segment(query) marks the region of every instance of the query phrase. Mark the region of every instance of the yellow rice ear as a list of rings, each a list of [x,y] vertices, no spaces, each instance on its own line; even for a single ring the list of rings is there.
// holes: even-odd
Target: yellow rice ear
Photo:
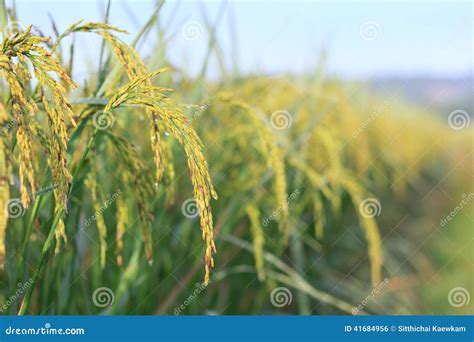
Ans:
[[[206,247],[205,258],[205,275],[204,282],[208,284],[210,272],[214,265],[213,255],[216,251],[213,233],[213,220],[210,203],[211,199],[216,196],[210,177],[208,165],[202,152],[202,144],[194,129],[187,124],[187,120],[179,107],[162,93],[163,88],[149,86],[149,78],[163,70],[158,70],[154,72],[137,77],[120,88],[110,99],[104,111],[109,112],[119,107],[128,105],[141,106],[154,115],[162,124],[177,140],[183,147],[187,158],[190,175],[194,191],[194,196],[200,217],[200,224],[202,232],[202,238],[205,242]],[[151,261],[151,229],[147,228],[143,231],[145,239],[145,250]]]
[[[98,200],[97,189],[97,181],[94,173],[89,173],[88,177],[85,182],[86,187],[89,189],[91,196],[95,212],[93,217],[97,227],[99,235],[100,253],[100,265],[102,269],[105,268],[107,247],[107,240],[106,242],[107,234],[107,230],[100,205],[101,201]]]
[[[2,267],[6,252],[5,247],[5,239],[8,216],[8,202],[10,198],[9,187],[9,181],[11,177],[11,172],[8,159],[8,150],[6,137],[5,137],[3,132],[0,132],[0,267]],[[2,103],[0,103],[0,126],[3,130],[4,125],[8,123],[8,117],[5,109]]]
[[[271,128],[264,122],[255,109],[248,104],[241,100],[236,99],[230,95],[222,92],[218,97],[220,100],[228,103],[234,107],[243,111],[249,119],[254,127],[256,134],[261,137],[260,151],[265,159],[273,174],[275,194],[279,216],[278,219],[278,226],[283,235],[283,243],[287,245],[289,234],[289,212],[287,200],[287,185],[285,171],[285,164],[284,159],[271,130]]]
[[[358,184],[354,178],[346,174],[339,175],[338,181],[346,190],[350,196],[358,216],[360,225],[364,231],[368,244],[368,252],[370,264],[372,285],[376,286],[380,283],[381,277],[381,271],[383,259],[380,234],[375,219],[364,214],[361,210],[360,206],[364,200],[364,194],[366,193],[362,187]]]
[[[264,235],[262,225],[261,227],[260,213],[256,205],[252,203],[247,205],[246,210],[247,216],[249,217],[253,243],[253,249],[254,253],[255,265],[257,272],[258,277],[261,282],[265,279],[264,264]]]
[[[0,69],[9,86],[12,99],[12,110],[17,127],[16,134],[19,157],[19,172],[21,199],[25,209],[29,204],[31,199],[35,198],[36,188],[32,152],[32,137],[30,121],[30,114],[35,114],[38,109],[33,98],[35,93],[29,99],[24,87],[33,78],[27,66],[31,66],[38,82],[42,103],[47,114],[50,133],[48,140],[48,163],[50,167],[54,184],[55,212],[67,210],[67,200],[71,178],[67,166],[67,144],[69,139],[65,119],[68,118],[74,125],[72,107],[68,99],[68,93],[75,85],[57,60],[42,44],[48,41],[48,38],[32,35],[30,25],[25,31],[4,40],[0,51]],[[60,249],[60,238],[66,240],[64,223],[61,218],[55,235],[57,240],[56,252]],[[51,72],[59,76],[60,82],[53,78]],[[28,183],[30,189],[28,191],[26,183]]]
[[[116,221],[117,221],[116,228],[116,233],[117,255],[117,263],[120,268],[123,264],[123,253],[122,255],[123,247],[123,236],[125,232],[129,219],[128,212],[128,208],[124,199],[120,196],[117,200],[116,205],[117,210]]]

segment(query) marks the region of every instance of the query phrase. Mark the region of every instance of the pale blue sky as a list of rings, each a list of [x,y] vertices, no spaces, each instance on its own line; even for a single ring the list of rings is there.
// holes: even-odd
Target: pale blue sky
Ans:
[[[229,32],[230,12],[235,17],[240,67],[247,72],[261,71],[269,73],[302,72],[315,66],[322,46],[328,50],[328,67],[330,71],[344,77],[369,78],[374,75],[397,75],[402,76],[425,75],[445,77],[457,77],[472,74],[474,23],[473,1],[400,1],[396,2],[378,1],[260,1],[228,1],[218,31],[219,37],[230,65],[231,42]],[[171,39],[168,54],[173,62],[185,66],[192,72],[197,70],[207,45],[207,36],[205,32],[191,40],[183,34],[183,28],[189,28],[190,23],[198,30],[205,27],[200,11],[200,5],[204,5],[211,20],[215,18],[221,3],[217,1],[168,1],[163,7],[161,21]],[[38,26],[47,33],[51,32],[48,13],[54,17],[61,31],[79,19],[99,21],[106,2],[86,0],[58,0],[54,1],[32,0],[16,0],[20,23],[26,25],[32,23]],[[138,32],[139,24],[146,21],[156,1],[135,1],[113,1],[110,22],[133,33]],[[97,57],[98,41],[83,35],[79,40],[92,61]],[[142,52],[146,54],[151,45],[142,47]]]

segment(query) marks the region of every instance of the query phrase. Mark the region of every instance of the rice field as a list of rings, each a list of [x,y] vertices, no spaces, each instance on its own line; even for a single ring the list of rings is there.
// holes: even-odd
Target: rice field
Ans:
[[[134,48],[151,33],[166,30],[157,24],[162,2],[130,44],[124,42],[127,28],[115,23],[81,21],[64,28],[56,27],[51,38],[33,26],[15,27],[20,15],[0,1],[0,24],[2,35],[0,58],[0,300],[2,313],[9,315],[219,315],[288,314],[295,315],[356,314],[472,314],[472,304],[451,305],[472,292],[472,173],[472,129],[469,117],[458,111],[441,118],[424,108],[407,103],[400,99],[375,95],[361,83],[343,81],[326,75],[323,55],[319,66],[312,74],[278,76],[241,74],[222,65],[222,78],[217,81],[205,77],[210,55],[219,58],[220,44],[209,27],[210,44],[198,76],[192,76],[169,60],[165,51],[174,47],[162,40],[150,55],[142,55]],[[101,37],[100,58],[84,82],[75,82],[73,70],[82,53],[75,50],[75,37],[80,35]]]

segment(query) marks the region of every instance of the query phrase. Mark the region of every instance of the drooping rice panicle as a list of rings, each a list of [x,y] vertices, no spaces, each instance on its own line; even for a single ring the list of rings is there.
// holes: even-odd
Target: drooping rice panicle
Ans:
[[[147,69],[143,61],[133,47],[124,43],[111,32],[118,32],[125,33],[127,32],[110,25],[102,23],[86,22],[87,23],[78,22],[67,29],[58,39],[59,42],[65,36],[74,32],[90,32],[98,34],[111,45],[116,57],[123,66],[130,81],[147,74]],[[158,118],[157,113],[148,108],[144,108],[149,120],[150,132],[150,138],[156,170],[155,177],[155,186],[157,186],[162,176],[165,169],[169,169],[171,173],[173,172],[172,165],[168,165],[171,161],[171,154],[167,151],[167,159],[163,155],[163,148],[171,148],[162,142],[162,135],[164,130],[161,122]],[[114,92],[117,79],[109,84],[108,92]],[[151,81],[147,79],[143,81],[150,87]],[[149,96],[154,96],[154,93],[149,93]]]
[[[151,263],[153,257],[152,248],[153,244],[152,241],[151,224],[153,217],[151,204],[154,194],[152,185],[152,177],[148,174],[147,169],[143,163],[134,146],[121,137],[117,137],[109,133],[108,135],[111,140],[113,148],[117,150],[119,159],[122,163],[118,166],[123,184],[133,184],[132,190],[135,194],[144,240],[145,250],[145,255],[148,262]]]
[[[264,236],[263,229],[260,222],[260,213],[257,207],[253,204],[249,204],[246,208],[246,212],[249,218],[252,236],[255,265],[257,272],[258,277],[261,282],[265,279],[264,264]]]
[[[313,205],[315,232],[315,237],[319,240],[323,238],[325,219],[324,212],[324,208],[322,200],[321,195],[316,191],[313,196]]]
[[[325,173],[329,173],[334,175],[340,173],[342,169],[340,158],[340,149],[339,142],[333,136],[329,129],[325,129],[319,126],[314,130],[313,140],[320,144],[326,152],[327,157],[324,162],[323,168],[325,171]],[[337,214],[340,213],[341,205],[342,205],[341,198],[339,195],[340,191],[338,184],[332,184],[333,192],[334,195],[328,198],[331,203],[331,207],[336,215]]]
[[[12,178],[11,167],[8,156],[9,154],[8,150],[7,127],[11,122],[8,120],[8,116],[5,108],[1,102],[0,104],[0,176],[0,265],[3,265],[3,261],[5,257],[6,250],[5,249],[5,236],[8,218],[8,202],[10,198],[9,186]]]
[[[97,181],[95,176],[93,173],[89,173],[88,177],[85,182],[86,187],[89,189],[91,196],[93,205],[95,212],[93,216],[98,230],[99,235],[100,253],[100,265],[102,269],[105,267],[106,260],[107,244],[106,237],[107,239],[107,230],[101,208],[100,202],[98,198],[97,189]]]
[[[173,163],[172,146],[173,142],[172,137],[167,137],[163,143],[163,161],[164,179],[163,179],[166,190],[166,203],[168,206],[174,203],[176,190],[175,181],[176,176],[175,169]]]
[[[129,219],[128,212],[128,208],[125,200],[121,196],[117,198],[116,205],[117,210],[116,219],[117,223],[116,224],[116,232],[117,256],[116,258],[118,266],[121,267],[123,264],[123,253],[122,255],[123,247],[123,236],[125,232]]]
[[[26,88],[32,77],[27,65],[31,65],[39,85],[43,105],[48,118],[50,133],[48,140],[48,162],[52,172],[53,182],[55,184],[54,193],[56,204],[55,212],[59,212],[62,208],[67,210],[67,199],[71,177],[67,168],[67,152],[68,134],[65,120],[66,116],[74,126],[72,107],[68,100],[68,90],[76,86],[56,59],[41,44],[48,42],[49,38],[40,37],[32,34],[30,25],[24,32],[5,37],[0,50],[0,67],[9,86],[12,98],[12,109],[17,127],[16,133],[18,145],[20,164],[19,170],[21,186],[20,190],[23,204],[26,208],[30,201],[30,193],[33,200],[36,189],[32,153],[32,137],[30,115],[35,114],[38,110],[32,95],[29,99]],[[56,252],[60,248],[59,238],[66,240],[65,228],[61,217],[55,235],[58,242]],[[63,84],[52,78],[51,73],[56,74]],[[31,191],[27,190],[25,183],[27,178]],[[19,62],[14,62],[16,57]]]
[[[368,251],[370,263],[371,275],[371,282],[374,287],[380,283],[381,277],[381,271],[383,256],[382,258],[381,240],[379,231],[375,219],[362,213],[359,208],[364,199],[364,195],[366,192],[360,184],[350,175],[345,172],[335,178],[334,181],[339,183],[349,194],[355,208],[356,209],[360,224],[365,233],[368,243]]]
[[[141,106],[157,114],[159,119],[168,132],[174,135],[177,140],[183,147],[187,158],[187,162],[194,191],[194,195],[200,215],[200,221],[202,233],[202,237],[206,244],[205,261],[205,265],[206,271],[204,281],[206,285],[209,281],[210,270],[214,267],[214,261],[212,256],[216,251],[213,234],[213,221],[210,204],[211,198],[217,199],[217,195],[210,180],[209,169],[206,161],[202,153],[202,143],[194,130],[188,125],[187,120],[179,107],[164,94],[165,89],[158,87],[150,86],[148,80],[152,77],[164,71],[164,68],[143,76],[138,77],[119,89],[110,99],[104,110],[106,113],[122,106]],[[155,94],[151,98],[149,94]]]
[[[27,99],[24,94],[25,92],[20,82],[16,77],[16,65],[10,61],[10,57],[2,52],[0,55],[0,71],[2,71],[3,75],[9,86],[12,99],[11,107],[14,119],[17,127],[16,132],[17,143],[19,152],[19,171],[21,198],[24,207],[28,207],[30,202],[30,198],[26,184],[27,181],[33,194],[36,189],[33,164],[32,149],[32,138],[28,123],[30,114],[36,112],[37,108],[32,99]]]
[[[313,209],[315,226],[315,234],[316,238],[321,239],[323,235],[323,230],[325,219],[323,204],[320,192],[332,203],[334,203],[333,197],[339,196],[333,192],[328,185],[328,180],[307,164],[295,158],[289,157],[289,164],[302,173],[307,178],[312,190]]]
[[[287,186],[284,161],[282,157],[281,152],[272,136],[272,132],[262,119],[251,106],[240,100],[235,100],[230,94],[222,93],[218,95],[221,100],[229,103],[234,107],[242,110],[247,114],[257,133],[260,140],[261,153],[266,157],[268,166],[271,168],[274,174],[274,180],[275,194],[280,215],[278,223],[280,231],[283,233],[283,240],[285,244],[288,242],[289,232],[289,226],[288,222],[289,212],[287,198]]]

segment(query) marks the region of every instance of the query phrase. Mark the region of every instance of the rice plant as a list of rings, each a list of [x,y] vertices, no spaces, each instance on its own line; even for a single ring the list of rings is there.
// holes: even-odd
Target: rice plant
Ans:
[[[351,86],[318,72],[310,75],[275,78],[263,75],[238,75],[228,82],[212,82],[202,75],[194,79],[167,59],[165,42],[150,56],[140,56],[134,46],[154,28],[163,33],[156,23],[162,2],[131,45],[123,41],[126,30],[104,22],[78,22],[49,38],[32,26],[13,31],[4,29],[0,49],[0,178],[0,257],[2,261],[0,297],[6,314],[172,314],[199,287],[199,298],[178,311],[184,314],[249,314],[258,313],[325,314],[349,314],[371,289],[388,279],[389,289],[361,312],[380,313],[377,302],[389,313],[422,313],[427,303],[409,302],[423,288],[407,285],[409,279],[429,277],[435,272],[425,268],[429,250],[405,264],[412,244],[417,244],[438,219],[432,210],[447,211],[456,201],[443,200],[424,208],[419,201],[452,169],[457,176],[443,184],[452,193],[467,192],[472,165],[469,161],[470,132],[451,131],[431,114],[407,104],[378,98],[367,91],[355,99],[350,97]],[[74,47],[74,35],[97,35],[103,39],[103,57],[84,83],[74,83],[74,59],[82,57]],[[283,307],[272,303],[272,291],[279,286],[289,287],[295,298]],[[0,22],[3,28],[18,18],[0,0]],[[94,301],[96,290],[106,287],[114,294],[105,307]],[[383,106],[383,114],[367,124],[373,108]],[[396,233],[408,242],[401,244],[392,233],[395,224],[402,222]],[[219,43],[209,44],[209,54],[219,55]],[[18,283],[30,285],[18,295]],[[389,137],[396,138],[395,147]]]

